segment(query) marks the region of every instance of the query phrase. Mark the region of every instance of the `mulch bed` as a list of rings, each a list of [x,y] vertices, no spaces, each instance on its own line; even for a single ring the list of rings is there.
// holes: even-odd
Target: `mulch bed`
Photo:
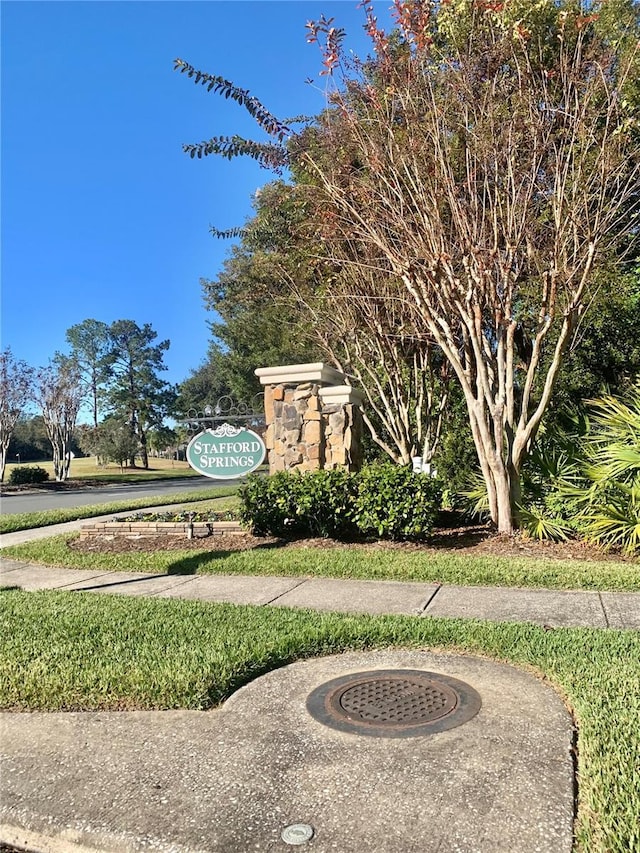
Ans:
[[[323,538],[286,539],[275,537],[258,537],[250,534],[218,535],[190,540],[174,536],[129,538],[122,536],[107,537],[102,536],[73,541],[70,545],[74,550],[84,553],[127,553],[180,550],[211,551],[239,551],[266,548],[294,548],[327,549],[348,547],[360,550],[393,552],[401,551],[425,554],[451,552],[480,556],[527,557],[567,560],[629,562],[637,564],[638,560],[617,553],[607,552],[579,541],[557,542],[541,542],[519,535],[509,536],[497,534],[485,525],[437,528],[427,542],[358,541],[349,543]]]

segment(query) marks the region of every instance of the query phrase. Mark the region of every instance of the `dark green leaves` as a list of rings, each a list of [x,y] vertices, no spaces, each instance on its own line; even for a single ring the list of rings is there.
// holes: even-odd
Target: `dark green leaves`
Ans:
[[[174,69],[184,73],[196,83],[206,87],[207,91],[222,95],[227,99],[231,98],[235,102],[244,107],[262,129],[270,136],[281,142],[291,134],[291,128],[272,115],[256,97],[251,95],[248,90],[239,88],[231,82],[220,76],[205,74],[179,58],[174,61]]]
[[[196,156],[199,160],[204,156],[215,154],[222,156],[230,160],[238,156],[248,156],[255,160],[264,168],[270,169],[279,174],[283,168],[289,164],[289,158],[286,148],[282,145],[270,143],[261,143],[235,135],[231,137],[221,136],[195,144],[183,144],[183,151],[189,154],[192,159]]]
[[[396,540],[425,539],[432,530],[441,503],[441,490],[438,482],[425,474],[414,474],[410,468],[388,464],[368,466],[358,473],[349,473],[341,469],[310,472],[301,475],[295,472],[279,472],[268,477],[249,477],[239,492],[242,501],[241,520],[251,525],[257,533],[279,535],[308,535],[347,539],[364,535]]]

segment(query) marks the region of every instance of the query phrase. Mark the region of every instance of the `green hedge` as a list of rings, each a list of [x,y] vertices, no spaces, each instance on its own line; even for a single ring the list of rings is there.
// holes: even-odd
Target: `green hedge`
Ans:
[[[11,473],[8,483],[12,485],[33,484],[45,482],[49,479],[49,475],[47,471],[38,466],[26,466],[22,465],[14,468]]]
[[[385,463],[368,465],[356,474],[339,469],[306,473],[280,472],[268,477],[250,476],[239,492],[241,503],[241,519],[259,535],[306,535],[348,539],[364,535],[392,539],[422,539],[430,534],[441,503],[441,489],[438,482],[426,474],[415,474],[408,468]]]
[[[356,500],[354,519],[361,533],[396,540],[425,538],[431,532],[438,512],[441,506],[442,492],[440,483],[428,474],[417,474],[407,467],[400,467],[389,463],[366,466],[358,475],[358,492]]]
[[[336,469],[300,474],[289,472],[279,472],[268,477],[251,475],[239,491],[241,506],[241,520],[249,525],[257,535],[308,535],[338,538],[349,538],[358,532],[351,515],[357,491],[355,476],[343,470]]]

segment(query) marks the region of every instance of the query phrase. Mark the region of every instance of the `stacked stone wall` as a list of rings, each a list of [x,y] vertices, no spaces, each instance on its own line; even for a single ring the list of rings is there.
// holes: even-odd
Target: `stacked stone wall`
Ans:
[[[362,417],[359,407],[353,404],[325,404],[321,410],[324,439],[324,468],[346,468],[351,471],[358,470],[362,464]]]
[[[214,522],[141,522],[114,521],[110,522],[96,522],[81,526],[80,539],[87,539],[95,537],[110,539],[117,537],[123,537],[133,539],[170,536],[188,538],[201,538],[218,535],[242,534],[247,532],[239,523],[234,521]]]
[[[267,426],[265,441],[268,453],[270,472],[292,469],[296,468],[301,471],[316,470],[324,465],[321,419],[321,405],[318,393],[319,385],[312,383],[304,383],[294,386],[288,386],[282,383],[274,386],[265,386],[265,415]]]
[[[265,386],[265,415],[267,426],[265,442],[267,448],[270,473],[285,470],[311,471],[338,467],[356,471],[361,465],[362,417],[358,406],[351,403],[322,402],[322,384],[310,382],[304,382],[299,384],[282,383]]]

